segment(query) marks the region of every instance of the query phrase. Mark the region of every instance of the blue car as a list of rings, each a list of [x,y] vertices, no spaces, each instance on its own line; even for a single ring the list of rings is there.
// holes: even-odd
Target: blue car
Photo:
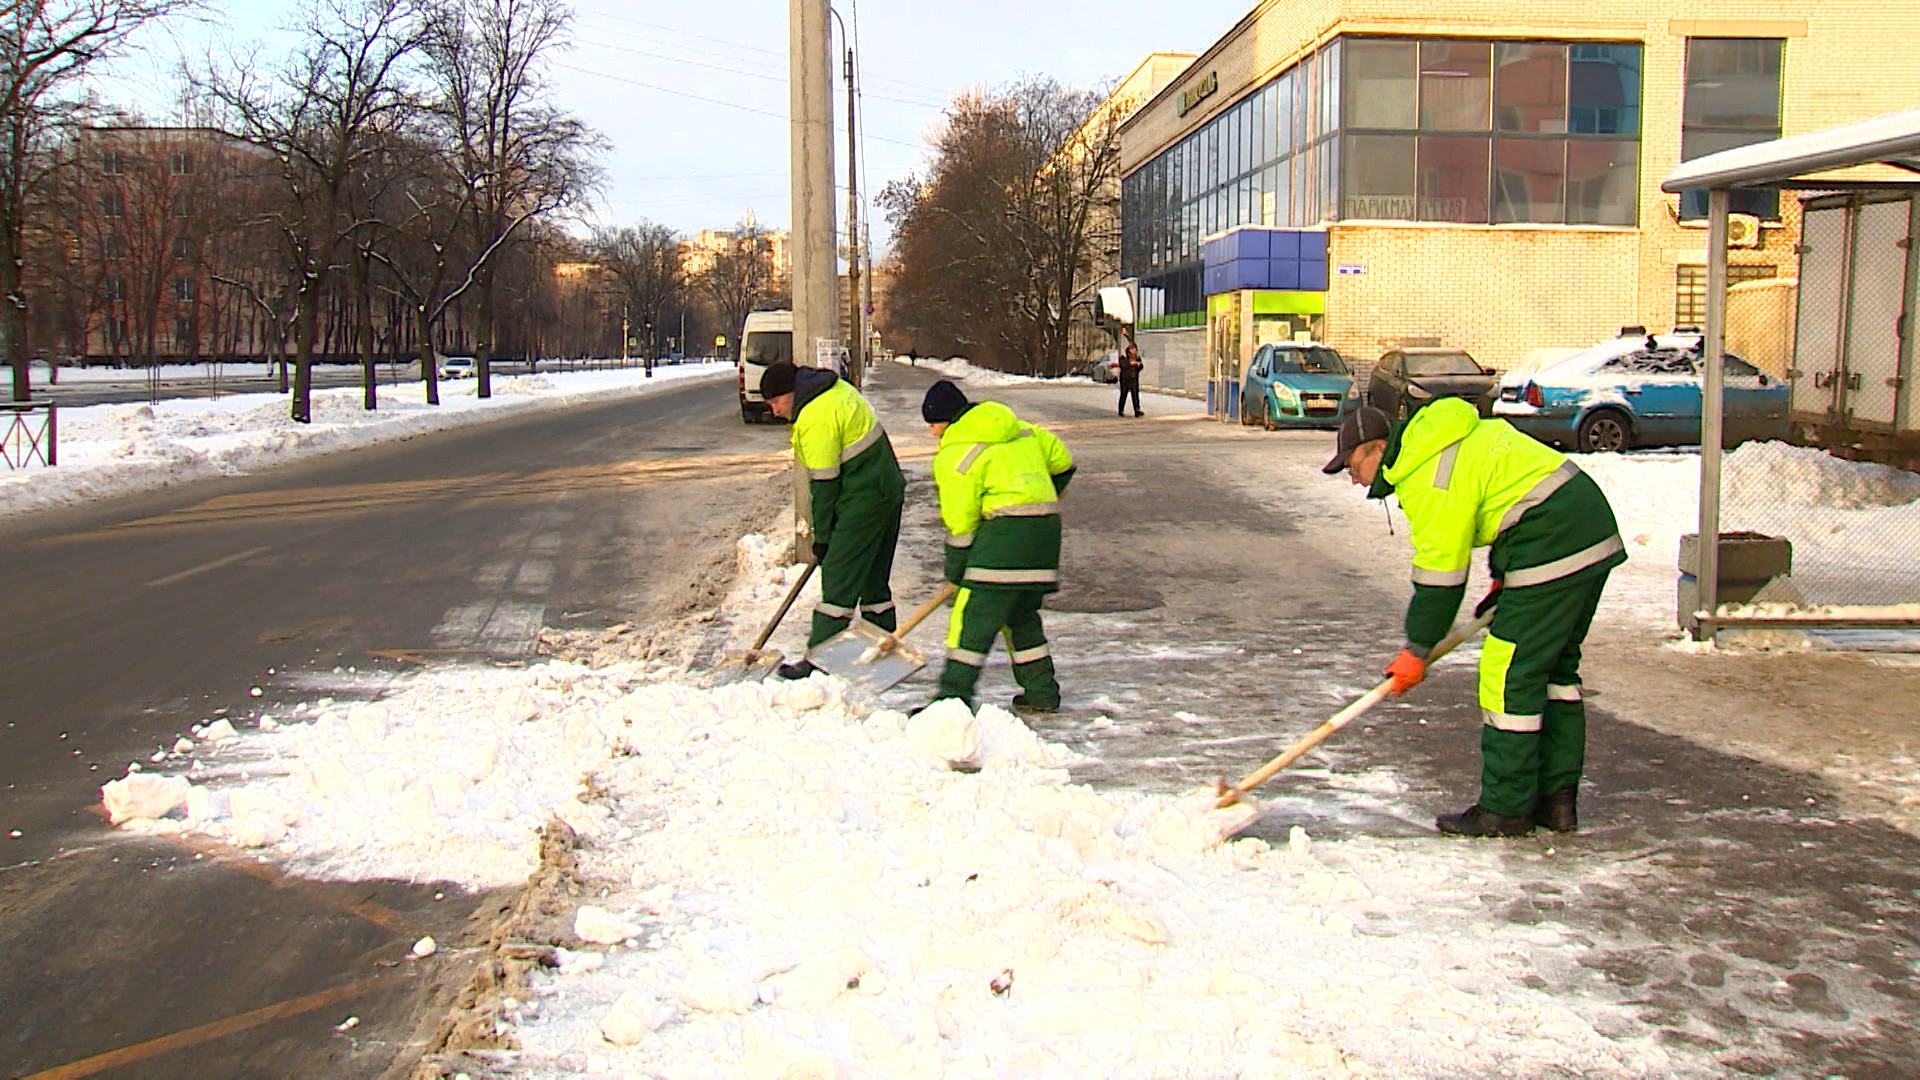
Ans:
[[[1543,442],[1580,452],[1614,452],[1637,448],[1696,445],[1700,442],[1702,399],[1700,372],[1702,341],[1700,334],[1683,332],[1661,335],[1632,334],[1583,350],[1536,371],[1502,377],[1492,412]],[[1723,354],[1725,380],[1724,443],[1728,448],[1745,441],[1786,438],[1789,386],[1735,355]]]
[[[1241,397],[1241,422],[1246,425],[1263,424],[1267,430],[1295,427],[1337,428],[1343,418],[1361,404],[1351,370],[1335,350],[1319,344],[1279,343],[1260,346],[1249,366]]]

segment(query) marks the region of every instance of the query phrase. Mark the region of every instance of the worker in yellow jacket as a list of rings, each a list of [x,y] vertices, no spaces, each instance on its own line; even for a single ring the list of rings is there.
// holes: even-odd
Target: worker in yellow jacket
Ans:
[[[897,626],[889,579],[901,524],[905,485],[894,451],[869,402],[833,371],[778,363],[768,366],[761,381],[762,394],[775,414],[792,420],[790,436],[796,466],[808,477],[811,506],[812,553],[819,566],[821,597],[814,610],[807,648],[811,649],[846,629],[857,612],[863,620],[889,632]],[[806,678],[815,668],[805,659],[780,666],[779,674],[789,679]]]
[[[1055,435],[1023,421],[1006,406],[995,402],[970,403],[954,383],[942,379],[930,388],[923,402],[922,414],[939,440],[933,467],[946,539],[945,577],[959,587],[950,621],[947,657],[935,699],[960,698],[972,706],[975,688],[996,636],[1004,633],[1021,693],[1013,699],[1014,707],[1036,711],[1057,711],[1061,696],[1039,611],[1045,596],[1058,589],[1062,525],[1058,501],[1075,471],[1072,455]]]

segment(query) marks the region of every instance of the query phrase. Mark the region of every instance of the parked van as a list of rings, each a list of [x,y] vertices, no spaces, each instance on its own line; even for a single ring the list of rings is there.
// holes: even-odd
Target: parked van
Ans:
[[[745,423],[756,423],[773,416],[760,391],[760,383],[766,367],[777,362],[793,363],[793,316],[791,310],[754,311],[746,316],[741,333],[740,358],[737,364],[737,381],[742,418]]]

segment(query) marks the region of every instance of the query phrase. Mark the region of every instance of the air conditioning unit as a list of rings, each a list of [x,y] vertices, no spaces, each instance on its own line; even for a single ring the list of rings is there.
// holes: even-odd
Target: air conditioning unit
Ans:
[[[1729,214],[1727,226],[1727,243],[1730,248],[1757,248],[1761,246],[1762,239],[1760,221],[1756,216],[1747,214]]]

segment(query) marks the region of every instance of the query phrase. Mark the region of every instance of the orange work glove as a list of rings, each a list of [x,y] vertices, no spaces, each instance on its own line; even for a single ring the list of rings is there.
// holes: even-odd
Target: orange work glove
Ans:
[[[1402,649],[1383,672],[1392,682],[1389,692],[1395,696],[1402,695],[1425,679],[1426,661],[1416,656],[1410,650]]]

